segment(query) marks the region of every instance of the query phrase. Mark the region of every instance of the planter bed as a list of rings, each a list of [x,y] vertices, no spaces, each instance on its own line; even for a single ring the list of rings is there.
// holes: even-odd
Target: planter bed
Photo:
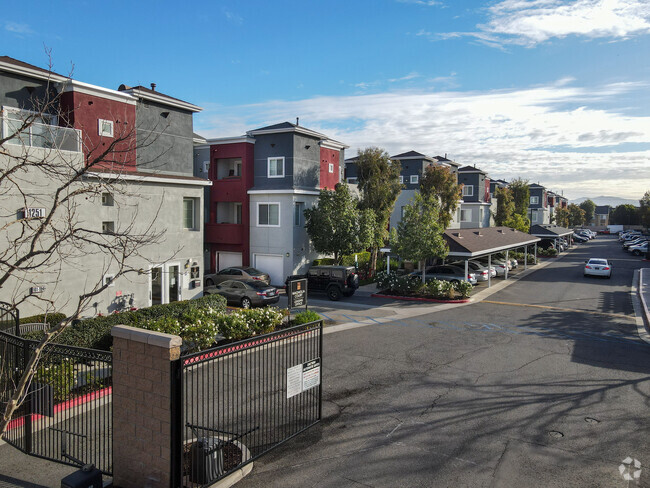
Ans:
[[[468,303],[470,300],[470,298],[443,299],[439,298],[435,298],[427,296],[405,296],[392,294],[390,291],[381,291],[381,292],[372,294],[371,297],[386,298],[408,301],[416,301],[438,303]]]

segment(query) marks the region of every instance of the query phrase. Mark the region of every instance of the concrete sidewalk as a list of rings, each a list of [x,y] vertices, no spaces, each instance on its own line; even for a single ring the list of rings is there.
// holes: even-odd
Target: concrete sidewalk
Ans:
[[[650,313],[648,307],[650,303],[650,268],[640,268],[639,272],[638,293],[641,304],[641,311],[644,316],[645,322],[645,327],[648,332],[650,332]]]

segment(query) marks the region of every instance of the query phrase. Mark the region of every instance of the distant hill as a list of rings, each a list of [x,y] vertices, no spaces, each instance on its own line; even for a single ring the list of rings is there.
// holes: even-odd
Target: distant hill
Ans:
[[[639,200],[626,199],[618,197],[606,196],[590,197],[581,197],[570,201],[569,203],[579,204],[588,199],[590,199],[597,205],[609,205],[613,207],[624,204],[630,204],[635,206],[639,206]]]

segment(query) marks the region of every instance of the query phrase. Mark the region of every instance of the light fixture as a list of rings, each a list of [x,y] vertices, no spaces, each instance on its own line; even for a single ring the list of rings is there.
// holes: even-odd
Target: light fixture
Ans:
[[[286,257],[290,257],[290,253],[288,251],[286,254]]]

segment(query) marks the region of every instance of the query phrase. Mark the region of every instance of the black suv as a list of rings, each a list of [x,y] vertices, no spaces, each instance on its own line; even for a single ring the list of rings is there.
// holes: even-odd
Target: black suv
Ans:
[[[287,277],[287,283],[293,279],[308,278],[308,291],[325,291],[329,299],[334,301],[339,300],[342,296],[349,297],[353,295],[355,291],[359,286],[359,278],[354,266],[348,266],[319,265],[311,267],[306,275],[295,275]]]

